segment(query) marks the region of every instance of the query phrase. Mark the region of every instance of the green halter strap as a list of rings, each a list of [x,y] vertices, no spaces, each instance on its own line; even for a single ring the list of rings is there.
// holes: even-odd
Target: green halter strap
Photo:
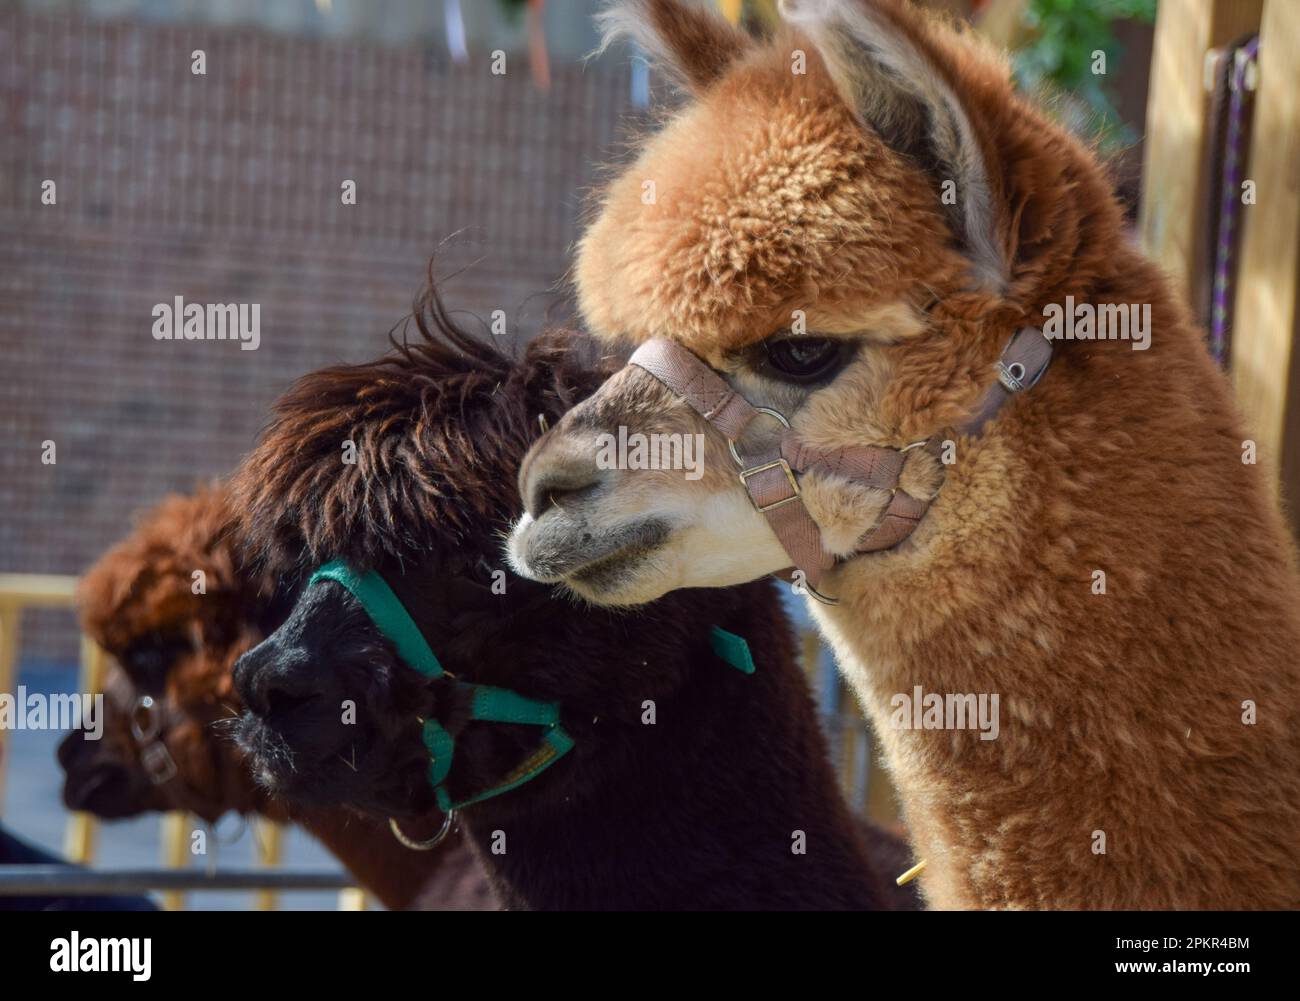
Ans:
[[[711,648],[715,654],[731,666],[745,674],[750,675],[755,674],[756,668],[749,646],[744,638],[714,625],[711,631]]]
[[[574,747],[573,739],[560,724],[559,704],[528,698],[506,688],[455,681],[456,687],[471,693],[471,720],[544,727],[544,734],[536,749],[498,782],[482,792],[453,803],[445,786],[454,755],[455,737],[434,719],[422,720],[422,738],[431,758],[428,777],[440,809],[445,813],[503,794],[530,781]],[[308,587],[325,580],[335,581],[355,596],[378,630],[393,643],[401,659],[423,676],[437,680],[447,674],[407,610],[382,576],[373,570],[359,575],[340,559],[323,564],[308,580]],[[755,663],[745,638],[714,625],[710,634],[711,650],[725,662],[747,675],[755,673]]]
[[[422,739],[431,756],[428,776],[440,808],[444,813],[500,795],[530,781],[574,747],[574,741],[560,725],[559,705],[530,698],[504,688],[456,681],[457,687],[471,693],[471,720],[537,726],[546,728],[539,746],[500,781],[484,791],[453,803],[445,785],[452,763],[456,738],[434,719],[422,720]],[[400,657],[410,667],[427,678],[441,678],[446,673],[411,616],[386,581],[374,570],[359,575],[339,559],[323,564],[308,580],[309,587],[325,579],[338,583],[355,596],[380,632],[393,643]]]

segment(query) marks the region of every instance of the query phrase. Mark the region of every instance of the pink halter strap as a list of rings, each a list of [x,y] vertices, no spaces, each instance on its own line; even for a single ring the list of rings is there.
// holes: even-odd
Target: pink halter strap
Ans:
[[[820,530],[802,502],[799,475],[812,470],[838,476],[868,487],[891,491],[891,499],[880,521],[857,541],[856,552],[864,553],[888,550],[908,538],[926,512],[930,502],[910,496],[898,485],[908,450],[922,448],[939,458],[943,438],[939,435],[903,448],[869,445],[820,450],[800,441],[785,417],[772,409],[753,406],[718,374],[687,349],[667,338],[657,338],[640,345],[627,362],[653,375],[728,438],[733,457],[740,468],[739,477],[756,509],[763,514],[797,570],[803,571],[809,591],[819,600],[831,601],[815,590],[825,573],[835,565],[835,558],[822,547]],[[1026,327],[1012,336],[996,365],[997,379],[986,393],[974,418],[960,429],[965,433],[976,434],[1012,396],[1033,386],[1045,371],[1052,357],[1052,345],[1038,328]],[[736,443],[752,422],[760,418],[778,421],[785,429],[777,447],[758,454],[742,453]]]

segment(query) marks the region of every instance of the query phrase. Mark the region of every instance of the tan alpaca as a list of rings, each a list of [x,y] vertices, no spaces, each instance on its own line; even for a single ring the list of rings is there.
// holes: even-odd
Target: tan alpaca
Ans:
[[[931,449],[908,452],[900,488],[931,505],[911,537],[890,551],[855,555],[856,540],[879,522],[892,493],[819,471],[802,475],[802,501],[839,563],[818,586],[840,603],[813,609],[875,725],[902,797],[931,906],[1034,908],[1272,908],[1300,906],[1300,594],[1291,543],[1264,473],[1243,461],[1245,430],[1195,327],[1161,275],[1129,245],[1109,182],[1088,151],[1012,92],[1003,61],[901,3],[836,0],[786,5],[790,29],[770,43],[753,42],[702,11],[665,0],[616,7],[608,27],[632,34],[673,71],[693,97],[610,186],[579,250],[575,279],[585,317],[600,335],[639,342],[667,337],[695,352],[751,402],[786,414],[800,440],[828,448],[951,439],[946,468]],[[538,443],[520,475],[528,510],[509,542],[516,567],[604,604],[634,604],[679,587],[730,584],[786,568],[792,561],[740,485],[723,435],[646,371],[629,366]],[[1060,340],[1042,382],[1011,400],[977,435],[958,435],[995,380],[994,363],[1017,328],[1044,325],[1044,309],[1069,297],[1082,304],[1149,304],[1153,321],[1147,351],[1126,340]],[[706,472],[599,469],[593,459],[596,434],[627,430],[706,435]],[[899,728],[917,685],[925,695],[998,695],[998,730]],[[753,422],[741,450],[765,448],[781,429],[774,419]]]

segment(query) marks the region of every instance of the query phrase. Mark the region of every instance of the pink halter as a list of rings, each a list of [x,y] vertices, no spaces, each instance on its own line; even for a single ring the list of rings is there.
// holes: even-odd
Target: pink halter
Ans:
[[[693,353],[670,339],[656,338],[641,345],[628,361],[656,378],[727,437],[732,456],[740,468],[739,477],[756,509],[763,514],[795,567],[804,573],[808,591],[822,602],[834,603],[815,588],[836,560],[821,544],[821,531],[803,504],[798,476],[811,470],[836,475],[868,487],[891,491],[891,499],[879,523],[856,542],[856,553],[868,553],[892,549],[911,535],[931,503],[911,496],[898,485],[907,452],[920,447],[939,458],[943,439],[939,434],[903,448],[869,445],[820,450],[799,441],[788,420],[774,409],[753,406]],[[976,434],[1010,397],[1035,385],[1051,362],[1052,345],[1038,328],[1025,327],[1010,339],[996,366],[997,380],[990,386],[974,418],[960,429],[963,433]],[[752,455],[739,452],[736,442],[752,421],[761,415],[777,420],[785,429],[778,448]]]

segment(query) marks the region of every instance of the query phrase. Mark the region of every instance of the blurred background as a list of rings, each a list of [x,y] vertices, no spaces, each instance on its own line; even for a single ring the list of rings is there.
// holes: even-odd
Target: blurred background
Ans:
[[[448,304],[481,319],[503,310],[510,339],[527,339],[549,315],[570,315],[565,269],[591,190],[672,97],[633,52],[619,46],[594,59],[596,0],[11,0],[0,4],[0,607],[0,690],[79,691],[83,647],[68,599],[72,580],[130,529],[139,510],[229,471],[248,450],[273,399],[297,376],[329,363],[364,360],[385,351],[387,331],[406,315],[434,250]],[[1216,247],[1227,240],[1229,287],[1242,234],[1216,209],[1218,190],[1248,163],[1252,93],[1232,82],[1255,73],[1255,48],[1244,63],[1235,55],[1269,15],[1264,1],[1164,0],[1157,20],[1156,0],[931,0],[1012,51],[1016,80],[1028,91],[1049,94],[1054,114],[1097,144],[1110,161],[1135,232],[1187,288],[1207,322],[1219,301],[1227,315],[1219,347],[1226,362],[1232,288],[1215,300]],[[0,731],[0,818],[30,842],[109,866],[176,860],[150,816],[70,837],[53,751],[58,733]],[[850,798],[858,809],[887,822],[897,815],[886,779],[871,767],[871,738],[813,638],[804,648]],[[260,303],[262,343],[256,352],[219,342],[181,345],[151,338],[152,306],[180,296],[188,302]],[[775,23],[775,0],[697,0],[761,32]],[[332,858],[301,833],[290,833],[277,853],[287,864],[333,866]],[[167,899],[168,906],[249,907],[249,895],[207,893]],[[221,860],[257,858],[256,839],[233,824]],[[318,893],[258,899],[261,905],[335,907],[335,895]],[[57,441],[57,465],[39,461],[45,440]],[[41,201],[47,180],[57,182],[56,204]],[[355,205],[339,197],[345,181],[355,182]],[[205,73],[191,71],[201,49]]]

